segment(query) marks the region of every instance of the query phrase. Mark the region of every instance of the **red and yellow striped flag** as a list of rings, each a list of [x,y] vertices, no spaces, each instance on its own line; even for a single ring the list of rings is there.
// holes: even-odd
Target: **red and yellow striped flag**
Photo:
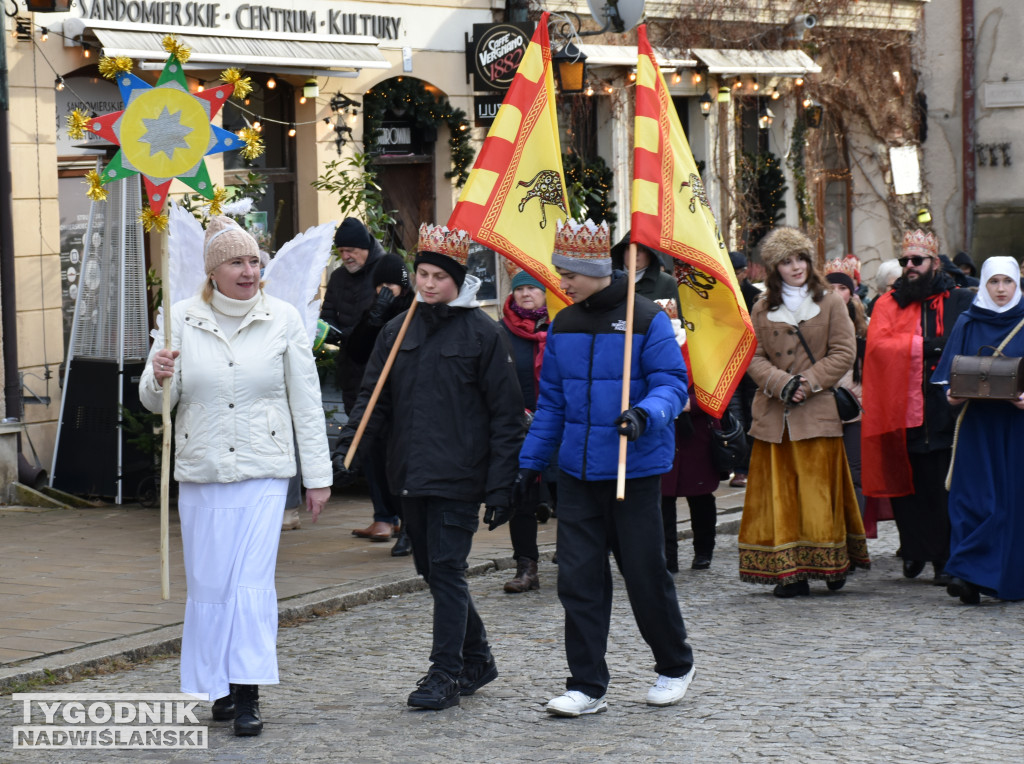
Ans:
[[[716,223],[687,140],[646,34],[646,24],[638,28],[639,61],[637,66],[631,240],[675,257],[675,271],[687,334],[684,352],[700,408],[718,417],[722,415],[756,348],[753,329],[725,246]]]
[[[559,277],[551,264],[556,221],[566,219],[568,208],[559,140],[548,29],[548,13],[544,11],[447,225],[468,231],[472,239],[498,252],[518,264],[547,287],[549,312],[570,302],[559,286]]]

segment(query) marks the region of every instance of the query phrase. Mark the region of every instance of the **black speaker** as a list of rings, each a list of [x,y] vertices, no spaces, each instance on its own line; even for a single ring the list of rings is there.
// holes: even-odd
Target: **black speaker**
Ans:
[[[125,362],[123,374],[115,361],[73,358],[68,372],[53,478],[53,487],[73,494],[93,497],[116,498],[120,480],[122,501],[138,497],[139,482],[153,474],[154,462],[152,454],[146,453],[127,441],[135,439],[120,424],[117,390],[121,388],[124,408],[136,416],[147,416],[138,398],[138,382],[145,365],[144,361]],[[121,446],[121,469],[118,473],[118,442]]]

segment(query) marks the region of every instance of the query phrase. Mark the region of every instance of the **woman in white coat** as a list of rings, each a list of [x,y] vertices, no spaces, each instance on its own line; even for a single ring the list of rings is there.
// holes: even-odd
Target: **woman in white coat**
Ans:
[[[257,686],[277,683],[277,601],[274,578],[288,479],[296,473],[294,442],[298,444],[307,507],[315,520],[329,497],[332,474],[318,379],[309,339],[296,308],[262,292],[259,251],[255,240],[228,217],[212,217],[203,242],[206,280],[201,294],[172,307],[172,349],[154,346],[140,383],[140,400],[150,411],[160,412],[163,385],[170,385],[171,402],[178,407],[175,422],[175,478],[179,483],[179,508],[188,590],[181,651],[181,691],[207,694],[214,699],[213,719],[234,719],[234,733],[243,737],[262,732]]]

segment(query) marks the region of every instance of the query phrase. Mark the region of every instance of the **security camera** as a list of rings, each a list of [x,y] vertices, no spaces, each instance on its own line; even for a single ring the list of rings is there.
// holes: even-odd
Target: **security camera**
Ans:
[[[794,26],[810,29],[816,26],[817,22],[817,17],[813,14],[800,14],[794,18],[793,22]]]

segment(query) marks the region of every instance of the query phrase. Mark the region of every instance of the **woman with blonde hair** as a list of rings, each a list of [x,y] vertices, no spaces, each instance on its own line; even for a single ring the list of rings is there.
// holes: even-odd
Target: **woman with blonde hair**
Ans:
[[[214,702],[213,719],[234,721],[235,736],[256,736],[264,729],[259,706],[259,685],[279,683],[276,643],[278,614],[275,581],[276,560],[289,479],[297,473],[295,443],[298,447],[307,506],[315,521],[330,495],[332,473],[318,379],[308,333],[295,307],[264,293],[260,279],[261,259],[255,239],[228,217],[214,216],[206,229],[203,252],[206,277],[202,293],[174,305],[171,314],[172,348],[154,345],[139,384],[140,401],[148,410],[159,413],[165,385],[177,411],[174,424],[175,468],[187,587],[180,665],[181,692],[208,695]]]
[[[774,595],[783,598],[809,595],[809,579],[824,579],[831,591],[842,589],[850,567],[870,567],[863,527],[842,440],[843,430],[832,389],[853,365],[855,357],[854,328],[842,300],[829,289],[813,266],[813,243],[799,230],[784,227],[772,230],[762,241],[760,255],[767,271],[766,290],[750,314],[759,345],[747,371],[758,387],[753,406],[751,464],[739,537],[741,579],[750,583],[775,584]]]

